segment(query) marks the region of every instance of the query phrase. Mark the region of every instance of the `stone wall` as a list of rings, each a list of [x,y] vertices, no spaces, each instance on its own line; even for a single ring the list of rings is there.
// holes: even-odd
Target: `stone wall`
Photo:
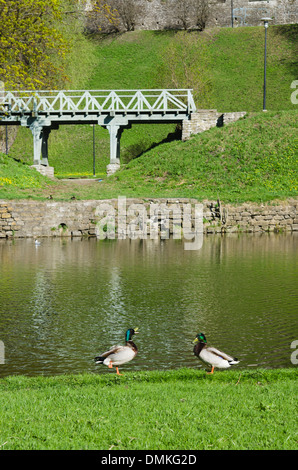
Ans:
[[[200,133],[205,131],[213,127],[221,127],[228,124],[236,121],[245,116],[247,112],[232,112],[223,114],[218,112],[214,109],[210,109],[206,110],[197,110],[196,113],[192,113],[190,120],[184,120],[182,127],[182,140],[188,140],[191,135]]]
[[[42,175],[50,178],[54,178],[54,167],[38,164],[36,165],[31,165],[31,168],[35,169],[37,171],[42,174]]]
[[[257,26],[262,24],[261,18],[265,16],[273,19],[272,24],[293,24],[298,22],[297,0],[233,0],[233,26]],[[156,30],[182,28],[182,23],[177,12],[177,0],[134,0],[137,6],[134,21],[135,29]],[[210,0],[209,5],[210,13],[205,27],[220,26],[231,26],[232,22],[231,0]],[[189,24],[192,23],[190,18]]]
[[[298,22],[297,0],[263,0],[259,1],[255,0],[233,0],[233,26],[257,26],[263,24],[261,20],[262,17],[271,17],[273,21],[270,24],[293,24]],[[207,26],[231,26],[231,0],[221,1],[214,0],[210,2],[210,16]]]
[[[159,232],[164,231],[165,214],[169,212],[169,233],[173,233],[174,228],[177,218],[173,212],[173,208],[177,208],[181,215],[181,229],[183,229],[184,214],[190,214],[191,222],[191,227],[195,228],[195,210],[199,202],[195,199],[181,199],[133,199],[121,200],[115,199],[103,201],[98,200],[65,202],[14,200],[10,201],[0,200],[0,238],[41,237],[69,237],[96,236],[97,224],[104,221],[104,217],[110,213],[115,216],[115,226],[117,234],[121,214],[121,226],[128,229],[132,222],[149,235],[154,218],[158,221]],[[203,227],[204,233],[298,231],[298,219],[297,210],[298,200],[292,199],[282,202],[266,204],[246,203],[235,206],[231,204],[223,204],[218,201],[203,201]],[[147,228],[141,227],[144,222],[144,213]]]

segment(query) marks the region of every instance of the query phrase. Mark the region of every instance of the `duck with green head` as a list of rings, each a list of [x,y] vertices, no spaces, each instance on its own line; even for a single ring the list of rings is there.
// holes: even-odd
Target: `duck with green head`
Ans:
[[[195,345],[193,350],[194,354],[206,364],[211,367],[211,372],[208,373],[213,374],[215,367],[220,369],[224,369],[228,368],[232,365],[239,363],[238,359],[231,356],[213,347],[207,346],[207,341],[204,333],[199,333],[194,340]]]
[[[132,340],[133,335],[139,333],[137,328],[133,329],[131,328],[126,331],[125,340],[125,345],[115,345],[111,347],[111,349],[103,353],[101,356],[95,357],[95,364],[102,364],[106,365],[111,369],[115,364],[117,374],[120,375],[119,371],[118,366],[128,362],[132,360],[136,355],[138,351],[138,348]]]

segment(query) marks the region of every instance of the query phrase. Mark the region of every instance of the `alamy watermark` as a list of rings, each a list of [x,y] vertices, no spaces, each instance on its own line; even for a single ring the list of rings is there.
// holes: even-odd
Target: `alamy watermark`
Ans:
[[[296,90],[291,93],[291,103],[294,104],[298,104],[298,80],[293,80],[291,84],[291,88],[295,89]]]
[[[291,362],[293,365],[297,365],[298,363],[298,340],[296,340],[291,343],[291,348],[296,350],[292,352],[291,357]]]
[[[125,196],[119,196],[116,209],[113,204],[108,202],[103,202],[98,205],[96,209],[95,214],[97,220],[95,230],[97,238],[102,239],[115,239],[117,234],[117,239],[159,239],[169,239],[171,235],[175,239],[185,239],[184,250],[198,250],[202,247],[203,241],[203,204],[179,203],[178,201],[174,203],[168,204],[161,202],[151,202],[149,206],[141,203],[133,203],[127,206],[127,201]]]
[[[5,349],[4,342],[2,341],[0,341],[0,365],[6,364],[5,363]]]

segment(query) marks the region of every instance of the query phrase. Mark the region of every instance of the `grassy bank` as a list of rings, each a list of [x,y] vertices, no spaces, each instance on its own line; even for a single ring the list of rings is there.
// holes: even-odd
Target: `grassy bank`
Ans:
[[[296,135],[298,124],[298,113],[294,111],[256,113],[224,128],[214,128],[199,135],[194,136],[187,142],[175,141],[159,145],[123,166],[115,175],[108,178],[103,175],[95,180],[84,184],[73,182],[51,182],[42,177],[34,170],[30,170],[28,166],[2,155],[1,159],[0,198],[28,197],[61,199],[68,200],[73,197],[77,199],[96,199],[113,198],[122,195],[129,197],[192,197],[200,200],[220,198],[223,202],[233,202],[254,201],[261,202],[298,196],[297,183],[298,175],[297,156],[298,152]],[[27,175],[31,174],[29,182]]]
[[[296,399],[297,379],[297,368],[274,370],[231,370],[208,375],[202,370],[185,369],[166,371],[128,372],[120,378],[114,372],[97,375],[58,376],[54,377],[28,377],[16,376],[0,379],[0,417],[1,421],[0,440],[0,449],[132,449],[298,449],[298,440],[296,423],[297,403]]]
[[[277,198],[283,198],[297,195],[297,184],[298,172],[297,159],[298,149],[296,135],[298,124],[298,112],[281,112],[255,115],[224,128],[215,128],[193,137],[187,142],[176,141],[158,146],[131,162],[103,183],[102,188],[114,189],[114,194],[130,196],[153,195],[157,197],[195,197],[200,200],[218,197],[223,201],[240,202],[248,200],[261,202]]]
[[[44,187],[47,182],[47,179],[37,172],[32,170],[28,165],[19,160],[15,159],[9,157],[4,154],[0,153],[0,195],[3,190],[5,195],[5,188],[14,188],[14,191],[18,192],[27,189],[39,188],[40,189]]]

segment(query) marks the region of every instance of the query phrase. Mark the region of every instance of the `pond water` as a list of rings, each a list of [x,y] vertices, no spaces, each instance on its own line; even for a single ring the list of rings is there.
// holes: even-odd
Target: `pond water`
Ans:
[[[295,367],[291,360],[293,349],[292,342],[298,339],[297,292],[297,246],[298,238],[296,234],[207,235],[200,250],[186,251],[182,240],[145,240],[43,239],[39,247],[30,239],[1,240],[0,247],[0,340],[5,348],[5,363],[0,365],[0,377],[21,374],[33,376],[75,373],[115,373],[115,369],[109,370],[106,366],[94,364],[94,357],[114,344],[123,343],[127,327],[138,327],[141,333],[134,338],[140,352],[133,361],[122,366],[121,370],[173,369],[183,367],[206,368],[193,354],[193,339],[198,332],[204,332],[209,343],[237,357],[241,362],[237,365],[238,369],[260,367],[268,368]]]

